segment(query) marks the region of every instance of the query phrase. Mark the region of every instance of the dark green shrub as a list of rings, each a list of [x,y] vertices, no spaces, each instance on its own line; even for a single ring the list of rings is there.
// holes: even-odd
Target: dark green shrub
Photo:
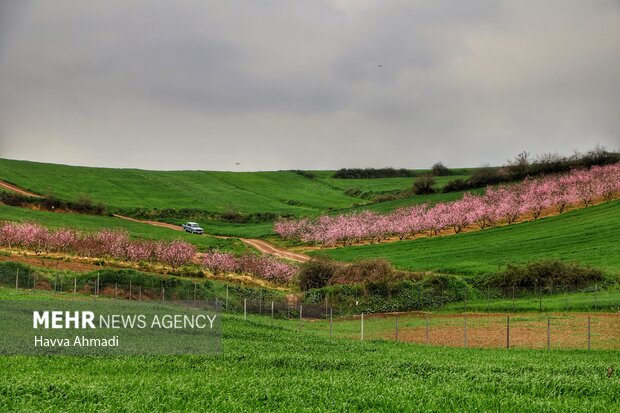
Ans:
[[[298,276],[298,285],[302,291],[308,291],[306,290],[321,288],[327,285],[329,281],[338,269],[339,265],[335,262],[326,258],[320,257],[318,258],[313,258],[309,261],[301,265],[301,266]]]
[[[508,265],[505,271],[495,274],[489,278],[488,286],[508,290],[514,287],[520,290],[534,291],[540,288],[553,288],[564,287],[570,290],[576,290],[599,283],[604,283],[606,280],[602,271],[589,267],[582,266],[576,263],[567,263],[557,260],[547,260],[521,265]]]

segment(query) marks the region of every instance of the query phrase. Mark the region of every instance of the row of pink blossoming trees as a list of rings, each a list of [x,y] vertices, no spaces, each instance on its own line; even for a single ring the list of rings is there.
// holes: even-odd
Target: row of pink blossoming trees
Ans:
[[[485,194],[477,196],[466,193],[460,200],[432,205],[424,204],[398,209],[388,214],[378,214],[370,211],[333,216],[325,215],[315,219],[282,219],[275,223],[274,231],[284,238],[326,246],[333,246],[340,242],[344,246],[363,241],[377,242],[395,236],[401,239],[412,237],[417,234],[425,233],[431,236],[449,228],[457,234],[470,225],[475,225],[482,229],[492,226],[500,222],[511,224],[520,217],[527,215],[536,220],[547,209],[554,208],[557,213],[562,213],[571,205],[580,204],[586,207],[599,199],[611,200],[620,193],[620,163],[606,166],[595,166],[588,170],[576,170],[563,175],[556,175],[535,179],[528,179],[518,184],[487,187]]]
[[[175,240],[170,242],[133,239],[124,231],[105,229],[92,233],[82,232],[71,229],[63,228],[51,230],[36,223],[28,222],[22,223],[6,222],[0,226],[0,245],[11,248],[15,247],[29,249],[38,253],[43,252],[69,253],[84,257],[98,258],[107,257],[130,261],[156,261],[176,267],[191,263],[196,253],[196,249],[192,244],[179,240]]]
[[[36,223],[28,222],[23,223],[5,222],[0,227],[0,245],[11,248],[23,248],[36,252],[76,254],[81,257],[98,258],[110,257],[121,260],[138,262],[143,261],[159,262],[170,265],[174,268],[192,263],[196,254],[196,248],[190,243],[180,240],[175,240],[170,242],[133,239],[124,231],[105,229],[92,233],[82,232],[65,228],[51,230]],[[201,266],[215,273],[230,272],[249,273],[272,282],[280,283],[289,282],[297,271],[297,266],[287,264],[270,257],[247,254],[239,257],[229,253],[214,251],[210,251],[203,254]]]
[[[203,254],[203,258],[202,263],[204,267],[216,274],[233,272],[240,273],[250,273],[272,282],[279,283],[284,283],[289,282],[298,271],[298,267],[294,265],[286,263],[264,255],[259,256],[248,254],[237,257],[231,253],[215,251],[210,251]]]

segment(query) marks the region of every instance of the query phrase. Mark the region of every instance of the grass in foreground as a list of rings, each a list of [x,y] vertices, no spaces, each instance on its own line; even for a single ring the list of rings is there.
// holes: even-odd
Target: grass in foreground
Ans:
[[[613,274],[620,274],[620,199],[595,206],[576,210],[560,215],[523,223],[448,236],[326,250],[320,251],[338,260],[349,261],[370,258],[386,258],[399,268],[414,270],[428,270],[443,273],[472,274],[493,272],[509,263],[524,263],[544,259],[558,259],[566,261],[576,261],[581,264],[593,266]]]
[[[329,410],[366,411],[487,411],[518,412],[539,411],[606,412],[620,411],[620,379],[616,372],[610,379],[605,375],[609,366],[619,369],[617,351],[584,351],[490,350],[428,347],[395,342],[330,339],[281,327],[271,327],[264,321],[244,320],[236,316],[223,316],[223,351],[221,355],[198,356],[100,357],[49,357],[15,356],[0,358],[0,410],[7,411],[230,411],[325,411]]]

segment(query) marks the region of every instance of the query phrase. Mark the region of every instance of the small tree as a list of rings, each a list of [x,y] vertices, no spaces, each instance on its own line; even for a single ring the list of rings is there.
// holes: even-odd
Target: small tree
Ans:
[[[441,162],[438,162],[433,165],[431,169],[433,177],[434,176],[447,176],[451,175],[451,171]]]
[[[421,176],[414,181],[413,188],[413,192],[418,195],[431,194],[435,192],[435,190],[433,187],[435,184],[435,180],[432,176],[428,175],[423,175],[425,176]]]

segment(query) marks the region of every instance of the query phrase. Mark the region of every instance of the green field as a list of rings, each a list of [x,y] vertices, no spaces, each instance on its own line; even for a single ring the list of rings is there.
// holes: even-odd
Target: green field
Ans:
[[[36,193],[73,201],[84,198],[115,208],[190,208],[220,213],[230,211],[245,213],[271,212],[276,214],[315,215],[329,209],[342,209],[369,202],[369,200],[346,195],[347,188],[356,188],[362,191],[378,194],[411,188],[414,178],[393,178],[352,180],[331,178],[332,171],[315,171],[317,178],[311,179],[290,171],[264,172],[165,171],[82,167],[12,160],[0,159],[0,178]],[[458,170],[462,175],[438,178],[437,187],[441,187],[450,179],[467,176],[468,170]]]
[[[205,235],[200,236],[178,231],[120,219],[114,217],[59,213],[32,210],[8,206],[0,204],[0,221],[4,220],[21,222],[28,221],[34,221],[50,228],[68,227],[85,231],[93,231],[112,228],[128,231],[132,237],[147,239],[168,240],[181,239],[192,243],[200,250],[211,248],[241,252],[246,249],[245,245],[236,239],[220,239]]]
[[[223,315],[223,354],[207,356],[126,356],[122,357],[12,356],[0,358],[0,411],[295,411],[487,411],[520,412],[538,411],[607,412],[620,411],[620,376],[606,377],[607,368],[611,366],[618,370],[618,351],[591,351],[489,350],[434,347],[394,342],[332,339],[297,330],[295,321],[286,326],[269,327],[269,320],[254,317],[247,321],[235,315]],[[6,290],[0,289],[0,298],[7,298]]]
[[[575,210],[561,215],[518,224],[493,228],[454,235],[335,249],[321,251],[338,260],[349,261],[368,258],[386,258],[399,268],[414,270],[427,270],[445,273],[467,274],[490,273],[495,271],[509,263],[523,263],[543,259],[559,259],[593,266],[614,274],[620,273],[620,199],[588,208]]]

